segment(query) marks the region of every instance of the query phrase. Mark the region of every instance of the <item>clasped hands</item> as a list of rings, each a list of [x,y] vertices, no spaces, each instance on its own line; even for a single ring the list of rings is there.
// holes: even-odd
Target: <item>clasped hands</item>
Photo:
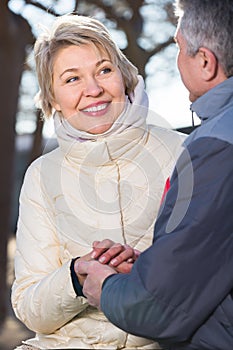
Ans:
[[[131,271],[133,264],[141,253],[136,249],[134,249],[127,244],[123,245],[119,243],[115,243],[108,239],[104,239],[106,240],[93,242],[93,250],[89,253],[75,261],[74,269],[81,285],[83,285],[83,294],[87,297],[89,304],[100,309],[100,300],[103,281],[109,276],[118,273],[128,273]]]

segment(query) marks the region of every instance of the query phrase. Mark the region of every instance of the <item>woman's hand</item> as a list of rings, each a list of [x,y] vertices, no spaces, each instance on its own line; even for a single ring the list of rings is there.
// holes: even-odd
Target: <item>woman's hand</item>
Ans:
[[[93,242],[93,250],[91,255],[93,259],[97,260],[103,264],[107,264],[112,267],[118,272],[123,273],[128,273],[131,271],[133,264],[137,259],[140,254],[140,252],[126,244],[123,245],[119,243],[116,243],[108,239],[101,241],[97,241]]]

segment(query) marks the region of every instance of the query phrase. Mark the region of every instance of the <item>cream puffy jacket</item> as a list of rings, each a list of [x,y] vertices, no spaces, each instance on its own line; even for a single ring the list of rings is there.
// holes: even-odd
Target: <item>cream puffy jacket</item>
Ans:
[[[181,135],[172,131],[144,124],[139,128],[128,128],[120,133],[83,142],[58,135],[59,147],[41,157],[31,164],[26,173],[20,197],[20,210],[17,234],[17,246],[15,260],[15,272],[16,276],[12,289],[12,304],[17,317],[30,329],[36,332],[35,338],[28,340],[27,344],[34,345],[42,349],[88,348],[99,349],[155,349],[159,346],[150,340],[127,334],[110,323],[101,312],[89,305],[84,297],[77,297],[72,285],[70,270],[71,259],[85,254],[91,251],[93,241],[109,238],[116,242],[127,243],[142,251],[151,244],[154,224],[158,211],[166,180],[171,173],[183,139]]]

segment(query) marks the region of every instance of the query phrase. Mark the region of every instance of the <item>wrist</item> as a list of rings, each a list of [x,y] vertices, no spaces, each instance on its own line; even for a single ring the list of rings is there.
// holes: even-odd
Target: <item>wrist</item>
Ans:
[[[71,260],[70,268],[71,276],[71,277],[73,288],[77,296],[84,296],[82,289],[82,284],[81,284],[79,279],[75,271],[75,262],[80,258],[78,257]]]

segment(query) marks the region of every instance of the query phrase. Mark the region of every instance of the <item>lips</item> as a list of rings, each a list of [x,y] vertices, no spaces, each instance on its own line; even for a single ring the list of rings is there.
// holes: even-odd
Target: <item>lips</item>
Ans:
[[[108,102],[102,102],[94,104],[93,104],[86,107],[87,108],[82,109],[82,112],[85,113],[92,115],[99,115],[105,112],[110,103]]]
[[[108,104],[109,103],[105,103],[103,104],[97,105],[83,109],[83,112],[98,112],[107,108]]]

